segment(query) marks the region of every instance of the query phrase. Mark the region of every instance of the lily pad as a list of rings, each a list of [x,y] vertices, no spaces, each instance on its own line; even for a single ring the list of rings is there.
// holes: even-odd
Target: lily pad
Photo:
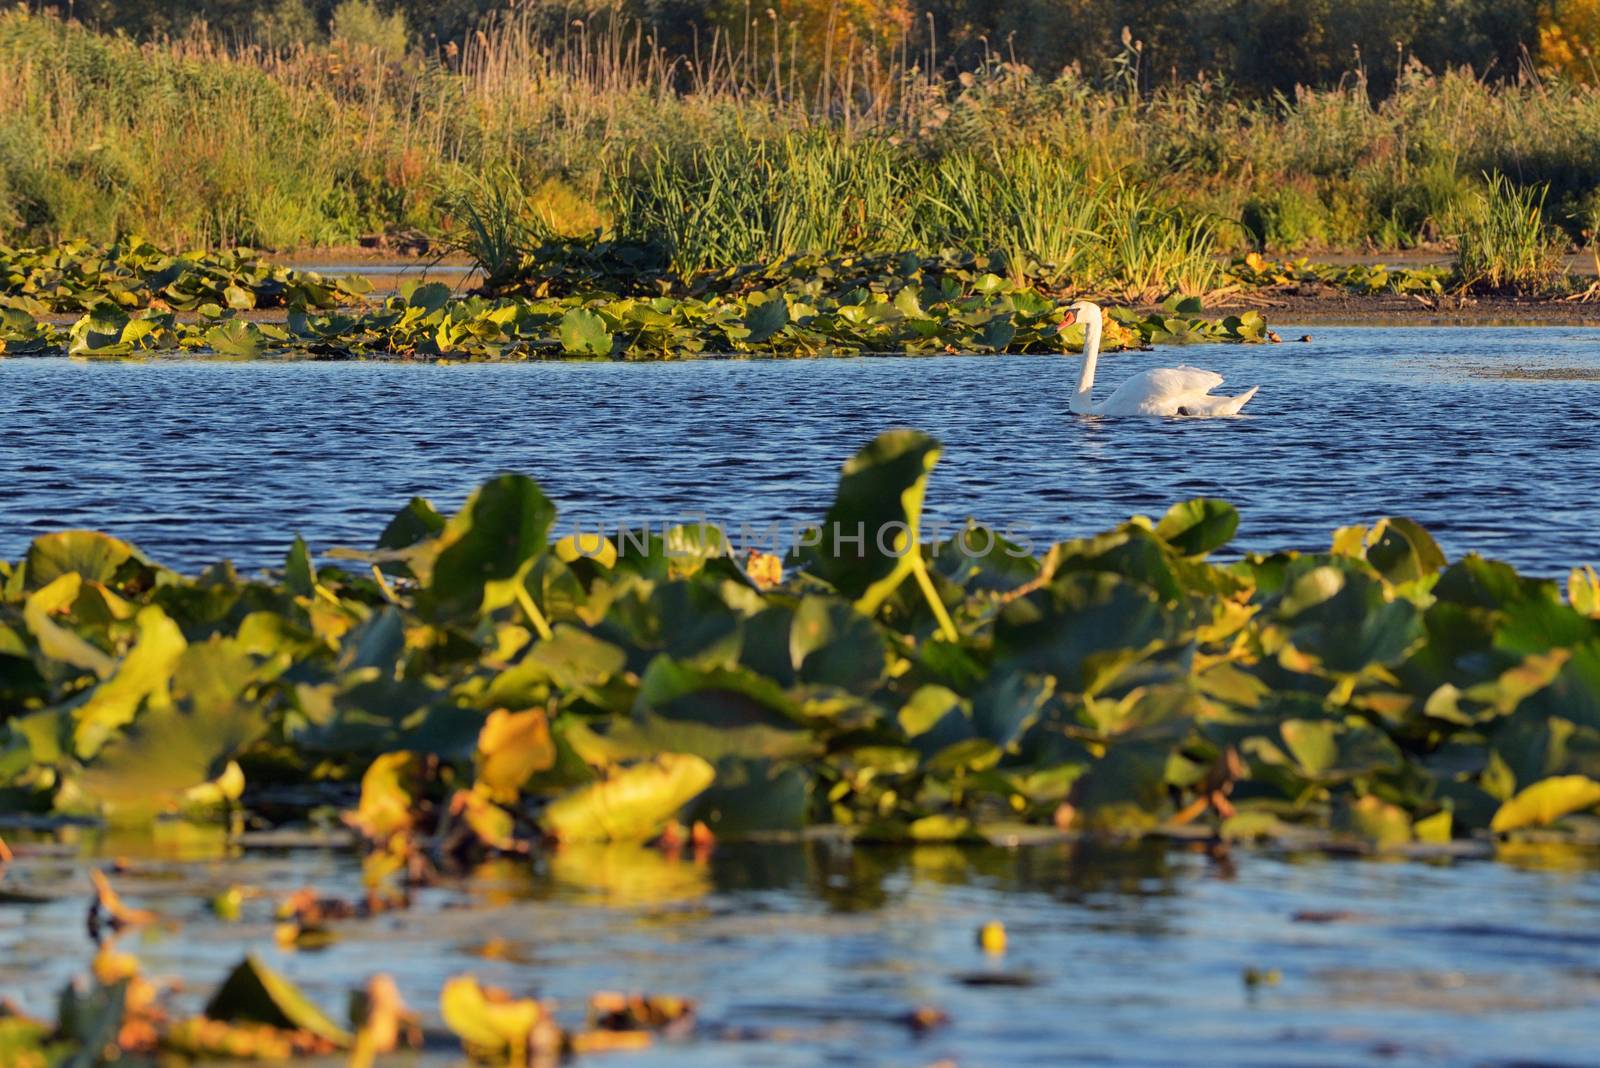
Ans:
[[[551,803],[540,821],[547,832],[559,840],[576,842],[644,840],[654,835],[685,805],[710,785],[716,775],[711,764],[694,755],[665,753],[653,759],[614,771],[602,780],[572,792]]]
[[[563,352],[572,355],[607,356],[612,352],[613,338],[602,318],[594,312],[579,308],[568,311],[563,317],[560,326],[560,339]]]
[[[115,538],[93,531],[66,531],[41,536],[32,542],[25,559],[28,589],[38,589],[66,574],[76,574],[85,581],[103,583],[110,582],[124,563],[131,559],[142,559],[133,547]]]
[[[859,610],[871,616],[913,571],[912,553],[920,551],[920,519],[928,478],[941,453],[937,441],[917,431],[900,430],[884,433],[846,462],[833,505],[808,546],[800,550],[800,560],[842,593],[854,599]]]
[[[351,1035],[335,1024],[291,983],[269,968],[253,955],[248,955],[230,974],[205,1006],[205,1015],[212,1019],[231,1022],[239,1021],[262,1024],[287,1030],[305,1031],[341,1047],[349,1046]]]
[[[1547,826],[1567,815],[1600,805],[1600,783],[1583,775],[1565,775],[1551,777],[1530,785],[1502,804],[1493,817],[1490,829],[1498,833],[1505,833],[1529,827]]]
[[[1187,556],[1201,556],[1220,548],[1232,538],[1238,527],[1239,517],[1237,510],[1227,502],[1211,498],[1199,498],[1172,506],[1155,529],[1156,534]]]

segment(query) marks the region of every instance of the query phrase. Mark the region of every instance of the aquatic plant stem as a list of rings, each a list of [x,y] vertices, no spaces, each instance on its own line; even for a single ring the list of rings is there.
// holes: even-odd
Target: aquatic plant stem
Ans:
[[[956,643],[960,641],[960,635],[936,590],[919,551],[912,555],[912,570],[923,593],[938,622],[942,636],[949,642]]]
[[[377,564],[372,564],[371,573],[376,584],[387,601],[392,604],[397,603],[397,598],[392,587],[388,583],[381,570]]]
[[[518,580],[515,584],[515,597],[541,639],[547,641],[552,640],[553,633],[546,619],[529,594],[524,584]]]

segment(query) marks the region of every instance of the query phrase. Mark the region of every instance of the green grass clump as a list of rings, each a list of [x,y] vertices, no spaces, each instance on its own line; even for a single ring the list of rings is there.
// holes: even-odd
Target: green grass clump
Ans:
[[[873,255],[902,252],[925,257],[946,249],[985,250],[1014,282],[1029,279],[1051,288],[1104,292],[1135,301],[1207,292],[1217,275],[1215,225],[1160,201],[1153,193],[1091,178],[1083,165],[1062,160],[1054,150],[1038,145],[992,146],[983,150],[952,150],[933,159],[882,139],[851,139],[836,131],[816,129],[767,139],[742,132],[675,154],[663,148],[643,163],[617,167],[609,178],[619,234],[625,239],[661,245],[680,277],[816,254]]]
[[[453,220],[450,242],[455,250],[469,257],[481,269],[484,285],[494,291],[520,280],[525,263],[533,251],[547,235],[536,214],[530,212],[527,195],[514,172],[504,171],[477,182],[472,189],[450,192],[441,201],[441,207]]]
[[[1561,248],[1545,223],[1543,210],[1548,190],[1542,187],[1525,189],[1514,184],[1499,172],[1488,177],[1487,189],[1460,204],[1456,214],[1457,272],[1467,287],[1538,293],[1551,289],[1560,275]]]
[[[1096,247],[1097,231],[1104,220],[1108,191],[1090,180],[1083,166],[1036,145],[1000,145],[981,150],[956,150],[945,155],[914,183],[919,201],[913,209],[922,246],[997,250],[1005,257],[1013,277],[1031,276],[1087,282],[1102,270],[1102,257]]]
[[[911,245],[913,220],[904,213],[916,174],[908,155],[883,139],[855,139],[823,128],[763,136],[742,129],[688,144],[658,146],[639,159],[617,158],[606,178],[619,237],[665,245],[679,274],[775,261],[802,253],[826,251],[882,251]]]

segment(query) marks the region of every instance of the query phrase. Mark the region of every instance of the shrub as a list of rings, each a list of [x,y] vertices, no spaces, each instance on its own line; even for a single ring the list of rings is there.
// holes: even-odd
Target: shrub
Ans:
[[[333,40],[366,49],[387,61],[397,60],[406,53],[409,43],[409,33],[404,15],[399,11],[384,15],[373,0],[341,0],[333,10],[329,26],[329,35]]]

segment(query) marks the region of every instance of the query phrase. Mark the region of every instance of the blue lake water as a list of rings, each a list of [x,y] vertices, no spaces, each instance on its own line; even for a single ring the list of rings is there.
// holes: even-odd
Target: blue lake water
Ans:
[[[147,927],[120,940],[153,975],[183,977],[178,1006],[193,1012],[247,948],[287,974],[336,1017],[350,987],[387,970],[434,1030],[442,980],[465,971],[517,993],[550,998],[570,1022],[594,989],[640,990],[699,998],[702,1025],[692,1038],[604,1063],[655,1066],[957,1065],[1572,1066],[1595,1063],[1600,1028],[1600,856],[1531,848],[1495,861],[1340,860],[1239,850],[1230,860],[1165,846],[875,850],[833,843],[719,848],[704,862],[622,847],[498,862],[422,891],[413,910],[339,924],[339,939],[320,952],[283,952],[272,941],[271,895],[305,885],[350,898],[360,893],[359,867],[347,852],[307,849],[173,853],[64,834],[33,840],[4,831],[18,851],[0,897],[0,994],[47,1015],[60,984],[88,968],[86,859],[131,857],[116,883],[134,906],[154,908],[182,928]],[[16,557],[36,533],[67,527],[105,528],[168,563],[194,569],[225,555],[246,566],[278,564],[294,531],[318,548],[371,544],[393,510],[418,493],[448,508],[497,470],[526,471],[586,524],[713,518],[731,524],[806,523],[827,507],[842,460],[882,428],[914,424],[947,443],[928,496],[932,514],[952,522],[969,514],[1046,539],[1088,533],[1192,495],[1223,495],[1243,511],[1238,547],[1324,547],[1333,527],[1398,513],[1423,521],[1453,554],[1476,549],[1548,575],[1600,557],[1594,479],[1600,456],[1600,332],[1575,329],[1314,328],[1312,345],[1170,349],[1103,360],[1101,396],[1130,371],[1185,360],[1263,388],[1243,419],[1217,422],[1076,419],[1066,412],[1078,362],[1058,357],[558,365],[0,361],[0,556]],[[265,889],[235,925],[215,920],[206,900],[234,882]],[[1012,948],[996,960],[975,948],[974,930],[990,918],[1007,924]],[[915,1037],[901,1018],[924,1004],[950,1014],[949,1026]],[[448,1040],[409,1063],[459,1064]],[[1280,971],[1277,985],[1247,987],[1247,968]]]
[[[833,843],[718,848],[708,859],[668,858],[643,847],[602,847],[490,864],[420,892],[412,909],[334,924],[339,939],[320,951],[286,951],[273,944],[273,897],[304,885],[344,898],[361,895],[359,866],[347,852],[257,850],[227,861],[143,855],[124,841],[92,852],[129,857],[115,882],[130,905],[157,910],[167,924],[124,934],[116,949],[137,956],[148,975],[184,978],[174,1008],[194,1013],[247,950],[290,977],[333,1017],[343,1020],[346,992],[385,970],[431,1029],[442,1031],[436,997],[445,979],[465,972],[520,995],[550,999],[564,1022],[581,1022],[586,996],[599,989],[675,994],[699,1000],[701,1024],[693,1037],[637,1053],[581,1060],[631,1068],[769,1066],[1060,1066],[1477,1066],[1591,1066],[1600,1047],[1600,858],[1535,851],[1507,863],[1327,860],[1242,852],[1227,860],[1159,846],[1040,845],[1015,849],[868,849]],[[82,926],[89,888],[76,855],[28,857],[25,850],[6,883],[54,900],[0,906],[0,993],[48,1015],[58,986],[86,970],[94,950]],[[232,925],[215,919],[206,900],[232,883],[265,890]],[[1010,947],[998,958],[980,952],[973,935],[988,920],[1004,922]],[[947,1013],[949,1025],[918,1037],[902,1019],[921,1005]],[[395,1063],[465,1064],[444,1035],[429,1054]],[[1245,970],[1280,973],[1275,985],[1246,985]]]
[[[1600,331],[1578,328],[1313,328],[1312,344],[1171,348],[1103,359],[1098,396],[1135,370],[1186,361],[1224,373],[1227,391],[1259,383],[1261,392],[1237,421],[1092,420],[1068,414],[1076,356],[440,366],[407,363],[0,360],[0,555],[17,556],[36,533],[68,527],[97,527],[129,539],[166,564],[194,569],[224,556],[251,567],[278,563],[295,532],[320,551],[339,544],[370,546],[389,516],[415,494],[452,509],[474,485],[502,470],[536,476],[572,522],[685,522],[700,513],[730,526],[798,525],[819,518],[831,497],[841,462],[882,428],[912,425],[942,438],[946,447],[929,492],[930,515],[954,523],[969,515],[1043,542],[1104,529],[1134,513],[1158,514],[1174,501],[1204,494],[1231,499],[1243,512],[1238,548],[1323,548],[1333,527],[1400,513],[1424,522],[1453,556],[1472,549],[1547,575],[1600,559],[1593,477],[1600,455]],[[1559,375],[1554,381],[1490,377],[1511,367]]]

